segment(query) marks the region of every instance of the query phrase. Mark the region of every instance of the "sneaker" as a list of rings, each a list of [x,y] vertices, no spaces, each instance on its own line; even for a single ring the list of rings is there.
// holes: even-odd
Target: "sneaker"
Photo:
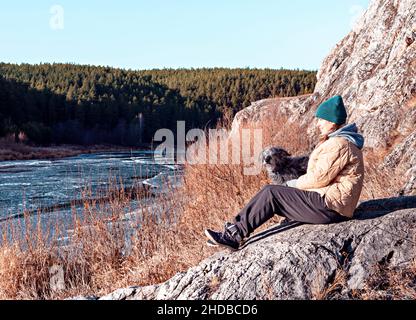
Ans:
[[[225,231],[223,232],[217,232],[209,229],[205,230],[205,234],[214,245],[217,245],[225,247],[233,250],[237,250],[239,248],[241,240],[242,240],[237,228],[235,225],[228,223],[225,226]]]
[[[282,227],[293,223],[295,221],[287,218],[284,218],[279,224],[279,226],[283,226]]]

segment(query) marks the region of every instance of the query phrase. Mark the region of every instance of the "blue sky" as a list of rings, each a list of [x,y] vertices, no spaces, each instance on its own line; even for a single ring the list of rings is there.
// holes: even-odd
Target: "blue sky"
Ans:
[[[188,0],[118,0],[70,0],[53,1],[43,0],[17,0],[13,1],[3,1],[0,5],[0,61],[17,63],[64,62],[111,66],[132,69],[210,67],[237,67],[318,69],[323,59],[329,52],[351,29],[351,24],[361,9],[367,8],[370,0],[212,0],[208,1]],[[63,9],[63,21],[59,11],[50,10],[56,5]]]

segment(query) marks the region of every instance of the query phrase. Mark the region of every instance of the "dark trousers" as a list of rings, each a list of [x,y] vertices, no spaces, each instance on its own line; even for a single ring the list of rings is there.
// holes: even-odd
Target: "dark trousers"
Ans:
[[[300,189],[277,185],[267,185],[260,190],[240,212],[235,218],[233,222],[239,229],[243,237],[247,237],[256,229],[276,214],[287,218],[291,220],[311,224],[328,224],[348,220],[335,211],[327,208],[324,198],[318,192],[300,190]]]

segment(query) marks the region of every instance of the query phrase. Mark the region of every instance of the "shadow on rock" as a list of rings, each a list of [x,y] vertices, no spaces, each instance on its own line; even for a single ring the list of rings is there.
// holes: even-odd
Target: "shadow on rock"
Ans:
[[[364,220],[371,219],[383,216],[398,210],[416,208],[416,196],[402,196],[398,197],[379,199],[371,200],[360,203],[354,213],[354,219],[359,220]]]
[[[416,196],[403,196],[399,197],[388,198],[365,201],[360,203],[354,213],[354,219],[346,221],[361,220],[367,220],[377,218],[402,209],[407,209],[416,208]],[[256,234],[247,239],[240,249],[244,249],[249,245],[262,240],[273,235],[274,235],[305,224],[300,222],[291,221],[270,228],[262,232]]]

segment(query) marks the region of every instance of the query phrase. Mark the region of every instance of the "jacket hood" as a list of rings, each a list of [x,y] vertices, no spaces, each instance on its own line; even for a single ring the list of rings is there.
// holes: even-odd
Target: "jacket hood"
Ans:
[[[364,138],[358,131],[357,127],[355,123],[351,123],[353,124],[346,125],[334,132],[328,135],[328,137],[332,138],[333,137],[343,137],[355,144],[359,149],[362,149],[364,145]]]

